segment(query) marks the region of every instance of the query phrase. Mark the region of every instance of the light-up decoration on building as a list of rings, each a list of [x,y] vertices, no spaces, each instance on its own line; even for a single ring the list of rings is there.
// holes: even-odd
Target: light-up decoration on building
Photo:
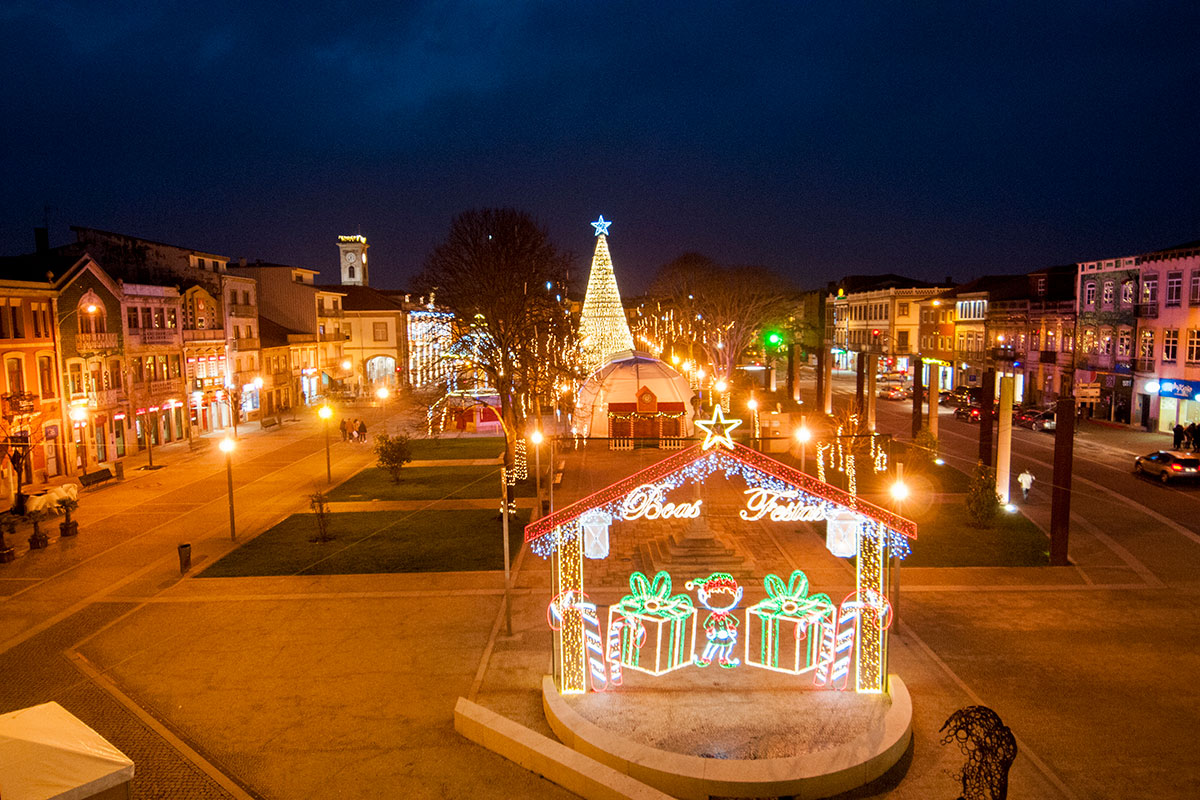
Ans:
[[[690,665],[695,646],[696,628],[695,607],[687,594],[671,594],[672,584],[668,572],[658,572],[652,581],[639,571],[630,576],[630,593],[609,609],[610,644],[615,637],[616,663],[653,675],[661,675]]]
[[[736,668],[741,661],[732,654],[737,643],[739,622],[733,612],[743,597],[743,590],[729,573],[712,573],[709,577],[687,582],[687,589],[697,589],[699,603],[710,611],[703,623],[707,642],[703,653],[694,657],[695,666],[703,668],[710,665],[715,659],[722,668]]]
[[[695,425],[706,433],[701,449],[708,450],[714,446],[721,445],[733,451],[734,443],[731,437],[731,432],[741,424],[741,419],[726,419],[722,407],[718,405],[714,407],[713,416],[710,420],[695,420]]]
[[[581,351],[582,365],[586,373],[591,373],[604,364],[612,354],[635,348],[621,299],[607,243],[607,230],[612,221],[604,221],[602,215],[598,223],[591,223],[596,229],[596,244],[580,319],[579,339],[582,344]]]
[[[827,520],[826,541],[826,547],[834,555],[838,557],[849,558],[856,556],[858,551],[858,528],[860,521],[859,516],[845,512],[840,512]]]
[[[664,502],[665,487],[653,484],[646,484],[635,489],[624,498],[621,509],[621,518],[627,521],[642,519],[694,519],[700,516],[702,499],[689,503],[678,503]]]
[[[423,309],[412,309],[407,312],[408,368],[409,383],[414,388],[420,388],[440,383],[446,380],[457,367],[456,359],[449,354],[453,340],[452,325],[454,317],[453,313]]]
[[[745,644],[745,657],[747,665],[797,675],[817,668],[825,633],[833,628],[836,610],[827,594],[808,595],[808,579],[801,570],[792,573],[787,583],[774,574],[767,575],[764,582],[768,597],[747,609],[747,626]],[[751,647],[756,638],[758,647]]]
[[[885,602],[890,556],[904,557],[908,551],[908,540],[916,536],[916,525],[900,516],[741,445],[705,450],[698,443],[594,494],[527,525],[525,539],[536,555],[556,558],[556,596],[568,591],[581,595],[584,589],[583,572],[584,531],[580,522],[584,514],[595,509],[610,515],[614,523],[625,521],[622,512],[628,495],[650,484],[666,493],[686,483],[703,483],[711,474],[720,473],[727,479],[739,476],[749,488],[796,494],[796,502],[821,508],[821,518],[829,519],[843,512],[857,517],[856,602],[863,603],[870,612],[850,615],[856,692],[886,692],[886,625]],[[586,691],[589,668],[585,615],[578,609],[563,607],[557,640],[559,655],[557,680],[561,692],[568,694]],[[644,639],[631,618],[627,618],[631,630],[624,641],[638,649],[639,663],[645,669],[649,646],[659,653],[658,645],[666,639],[659,663],[666,663],[672,645],[669,628],[642,623],[646,630]],[[826,665],[826,684],[838,685],[833,679],[837,658],[830,656]],[[843,629],[841,638],[833,637],[836,646],[846,637]],[[610,624],[619,621],[610,610]],[[627,666],[630,658],[616,658]]]
[[[593,509],[582,515],[579,520],[579,524],[582,528],[584,540],[584,557],[591,559],[603,559],[607,557],[609,552],[609,532],[613,516],[598,509]]]

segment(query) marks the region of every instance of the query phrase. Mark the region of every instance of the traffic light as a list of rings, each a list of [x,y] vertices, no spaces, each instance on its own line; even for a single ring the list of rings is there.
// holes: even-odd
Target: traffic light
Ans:
[[[881,331],[878,329],[874,329],[871,331],[872,341],[873,344],[878,345],[880,342]]]

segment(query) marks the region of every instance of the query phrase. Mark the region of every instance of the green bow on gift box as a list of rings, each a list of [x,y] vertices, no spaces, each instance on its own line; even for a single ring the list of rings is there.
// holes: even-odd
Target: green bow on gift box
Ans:
[[[624,597],[616,606],[616,610],[623,614],[642,614],[665,619],[687,613],[694,609],[691,598],[686,594],[671,595],[672,584],[669,572],[659,571],[652,581],[644,574],[640,572],[633,573],[630,578],[631,594]]]
[[[768,597],[755,605],[752,609],[762,614],[778,617],[797,619],[808,617],[814,613],[833,614],[834,606],[828,595],[824,593],[808,596],[808,579],[802,571],[796,570],[791,575],[786,585],[776,574],[768,574],[763,581]]]

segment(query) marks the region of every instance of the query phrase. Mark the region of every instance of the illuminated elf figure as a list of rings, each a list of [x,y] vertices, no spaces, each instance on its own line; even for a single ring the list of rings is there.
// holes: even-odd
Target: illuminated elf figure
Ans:
[[[737,642],[738,619],[732,613],[742,599],[743,590],[729,573],[717,572],[706,578],[689,581],[686,585],[688,589],[697,589],[699,603],[711,611],[704,621],[705,634],[708,640],[702,655],[695,656],[694,663],[699,667],[707,667],[716,656],[722,668],[734,668],[740,664],[740,659],[730,657]]]

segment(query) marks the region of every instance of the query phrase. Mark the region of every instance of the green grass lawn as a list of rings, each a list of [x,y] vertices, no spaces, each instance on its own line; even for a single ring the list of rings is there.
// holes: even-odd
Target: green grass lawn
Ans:
[[[973,528],[969,523],[964,501],[957,498],[935,505],[918,520],[918,539],[912,543],[912,552],[904,561],[904,566],[923,567],[1007,566],[1047,566],[1049,541],[1037,527],[1020,513],[1000,512],[988,529]]]
[[[970,477],[948,464],[917,467],[906,461],[904,471],[905,480],[911,491],[938,494],[949,494],[966,493]],[[902,452],[889,463],[887,471],[875,474],[866,458],[860,459],[856,474],[857,490],[859,495],[886,495],[895,480],[895,462],[905,460]],[[847,488],[846,475],[827,467],[826,471],[827,481],[843,490]]]
[[[447,498],[487,498],[500,496],[500,467],[484,466],[457,466],[453,467],[406,467],[402,470],[400,484],[394,483],[389,473],[376,467],[365,468],[329,492],[329,499],[334,502],[381,500],[427,500]],[[517,496],[533,497],[533,487],[519,484],[515,487]]]
[[[500,457],[504,450],[504,437],[464,437],[462,438],[411,439],[412,455],[414,460],[461,459],[483,459]]]
[[[351,512],[330,514],[333,540],[322,544],[310,541],[317,533],[313,514],[296,514],[238,548],[202,572],[199,577],[227,577],[503,570],[502,524],[498,511],[465,510],[422,512]],[[521,510],[510,519],[510,558],[515,559],[523,540],[523,529],[530,515]]]

